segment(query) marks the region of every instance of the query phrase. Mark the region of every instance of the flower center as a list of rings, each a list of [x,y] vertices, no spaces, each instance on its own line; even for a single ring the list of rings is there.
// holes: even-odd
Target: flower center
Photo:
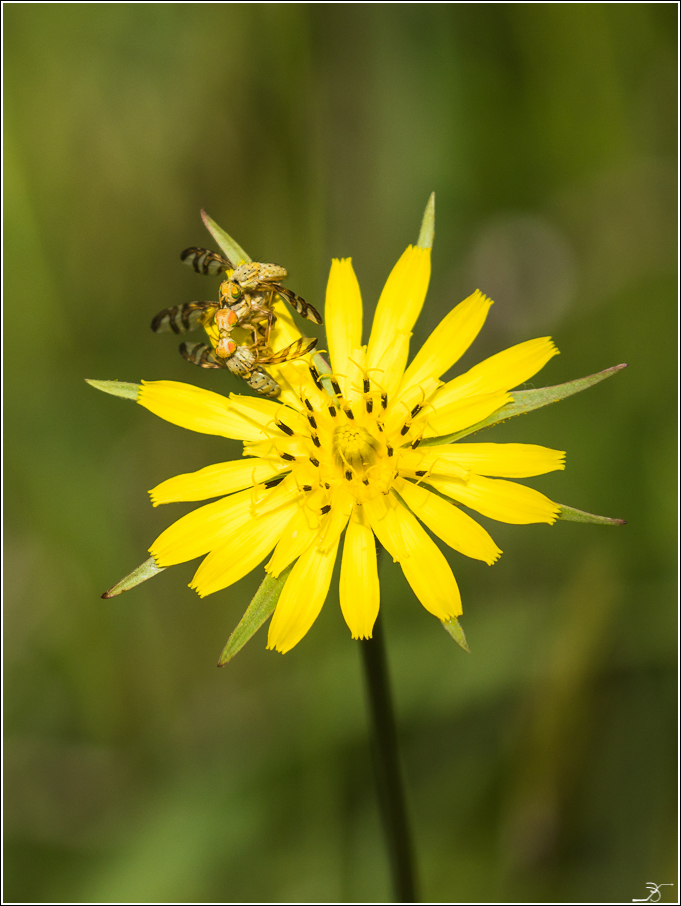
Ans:
[[[356,471],[363,471],[368,467],[376,463],[378,451],[378,441],[362,426],[340,425],[334,429],[332,445],[334,460],[339,467],[349,466]]]

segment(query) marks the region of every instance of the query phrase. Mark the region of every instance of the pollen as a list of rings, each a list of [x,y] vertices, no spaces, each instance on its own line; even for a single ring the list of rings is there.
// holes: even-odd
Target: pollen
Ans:
[[[337,427],[333,434],[333,454],[336,464],[342,468],[347,465],[356,470],[361,471],[376,463],[378,456],[379,443],[364,427],[345,424]]]

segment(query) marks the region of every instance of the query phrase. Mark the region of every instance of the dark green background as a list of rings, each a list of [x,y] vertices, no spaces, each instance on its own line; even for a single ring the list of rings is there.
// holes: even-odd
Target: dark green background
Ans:
[[[94,392],[82,379],[176,379],[224,391],[243,389],[230,375],[194,369],[177,355],[174,337],[152,335],[148,322],[162,307],[215,296],[215,286],[179,264],[180,249],[210,241],[198,217],[202,206],[257,259],[286,264],[290,286],[321,308],[331,256],[352,256],[369,314],[389,270],[417,231],[429,193],[437,192],[437,228],[430,293],[414,337],[415,348],[451,307],[478,287],[497,301],[488,323],[462,367],[524,339],[551,333],[562,353],[535,380],[535,386],[569,380],[626,361],[629,369],[583,395],[488,431],[480,440],[526,441],[568,450],[567,471],[527,481],[559,502],[630,521],[622,529],[569,523],[523,527],[484,522],[505,554],[493,569],[452,553],[472,655],[460,650],[418,603],[393,563],[381,564],[383,607],[424,900],[440,901],[626,901],[647,895],[646,882],[675,883],[675,668],[676,4],[277,5],[19,4],[6,6],[5,484],[6,498],[5,899],[16,901],[381,901],[390,893],[371,774],[359,657],[338,609],[337,582],[313,630],[285,657],[266,651],[264,630],[221,672],[217,656],[261,579],[261,568],[229,590],[201,600],[186,587],[196,564],[179,565],[123,597],[105,603],[98,595],[141,562],[152,539],[191,504],[152,509],[146,491],[167,477],[239,455],[238,444],[181,430],[127,402]]]

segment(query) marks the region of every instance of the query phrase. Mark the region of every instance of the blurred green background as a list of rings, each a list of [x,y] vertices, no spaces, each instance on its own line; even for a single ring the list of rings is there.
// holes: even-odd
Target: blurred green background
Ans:
[[[626,361],[629,369],[581,396],[490,430],[481,440],[537,442],[568,451],[567,471],[527,481],[560,502],[629,521],[623,529],[587,525],[507,526],[481,519],[505,553],[493,568],[450,554],[462,591],[468,656],[419,605],[394,564],[381,564],[383,606],[424,901],[626,901],[647,895],[646,882],[675,883],[676,722],[675,673],[676,17],[676,4],[235,5],[231,4],[16,4],[5,7],[5,492],[5,737],[6,901],[382,901],[391,895],[372,779],[358,647],[342,622],[336,587],[308,637],[286,657],[265,650],[264,630],[222,671],[214,663],[263,575],[261,568],[231,589],[202,600],[186,587],[196,563],[176,567],[120,598],[103,602],[98,595],[145,559],[149,543],[191,504],[152,509],[146,491],[169,476],[239,455],[239,444],[184,431],[127,402],[97,393],[83,379],[176,379],[218,390],[244,390],[228,373],[203,372],[180,359],[174,337],[151,334],[149,321],[160,308],[215,295],[215,284],[179,264],[181,248],[211,243],[198,216],[202,206],[258,260],[284,262],[293,288],[321,308],[331,256],[352,256],[369,313],[396,258],[415,239],[430,191],[438,193],[432,286],[414,337],[414,349],[452,306],[478,287],[497,301],[463,368],[520,340],[551,333],[562,353],[535,380],[535,386],[562,382]]]

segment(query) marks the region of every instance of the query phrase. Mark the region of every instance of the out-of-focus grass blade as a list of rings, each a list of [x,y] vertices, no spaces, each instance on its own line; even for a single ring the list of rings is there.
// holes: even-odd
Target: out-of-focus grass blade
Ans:
[[[293,567],[291,563],[277,578],[267,575],[263,581],[239,623],[230,636],[219,658],[218,666],[224,666],[234,657],[273,613],[287,578]]]
[[[435,192],[432,192],[425,210],[417,243],[417,247],[424,248],[432,248],[434,239],[435,219]]]
[[[524,391],[516,391],[510,392],[514,402],[508,403],[485,419],[472,426],[449,435],[427,438],[422,441],[422,445],[426,446],[450,443],[510,418],[559,401],[584,390],[602,381],[628,366],[624,363],[589,376],[562,384],[548,387]]]
[[[131,589],[166,569],[156,565],[152,556],[127,576],[100,596],[107,599],[114,597],[126,591]]]
[[[595,515],[570,507],[559,504],[560,508],[560,512],[558,519],[565,521],[570,521],[584,523],[589,523],[605,525],[626,525],[626,520]]]
[[[220,227],[212,219],[204,210],[201,210],[201,216],[205,225],[215,240],[232,264],[236,267],[241,262],[249,262],[252,260],[236,241]]]
[[[461,647],[470,654],[470,649],[467,643],[464,632],[457,619],[454,618],[448,621],[441,621],[443,626],[448,633],[457,643]]]
[[[97,389],[109,394],[136,401],[141,385],[136,383],[126,383],[108,380],[102,381],[100,380],[86,379],[87,383]]]

